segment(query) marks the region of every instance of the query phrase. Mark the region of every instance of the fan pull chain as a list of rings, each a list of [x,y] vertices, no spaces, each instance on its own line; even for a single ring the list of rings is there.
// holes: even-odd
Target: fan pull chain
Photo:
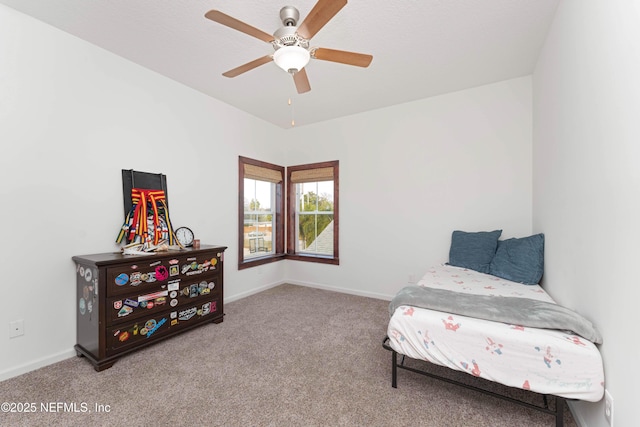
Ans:
[[[294,108],[293,103],[291,98],[288,99],[288,104],[291,108],[291,127],[294,127],[295,125],[295,121]]]

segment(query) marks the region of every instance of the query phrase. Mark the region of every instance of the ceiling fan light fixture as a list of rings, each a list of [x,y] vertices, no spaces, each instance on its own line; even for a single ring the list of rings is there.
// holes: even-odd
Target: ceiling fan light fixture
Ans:
[[[293,74],[304,68],[308,63],[310,59],[310,54],[308,50],[298,46],[283,46],[274,52],[273,58],[276,65],[288,73]]]

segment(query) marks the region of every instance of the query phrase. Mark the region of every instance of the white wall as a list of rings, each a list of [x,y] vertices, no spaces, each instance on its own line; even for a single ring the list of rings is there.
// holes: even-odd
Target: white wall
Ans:
[[[329,160],[340,160],[340,266],[323,265],[287,260],[286,278],[288,282],[341,289],[358,294],[390,298],[407,283],[410,273],[420,277],[428,267],[447,261],[451,235],[454,229],[473,231],[503,229],[503,237],[525,236],[531,233],[531,163],[532,147],[531,78],[525,77],[290,130],[286,153],[287,165]]]
[[[533,170],[533,222],[535,231],[544,231],[546,235],[546,263],[544,285],[559,302],[576,310],[591,320],[605,337],[601,352],[604,358],[606,386],[614,398],[614,426],[636,426],[640,417],[637,386],[640,376],[634,364],[640,359],[640,347],[637,342],[637,307],[639,296],[636,269],[640,253],[637,242],[640,231],[640,98],[640,16],[638,3],[630,0],[590,1],[562,0],[533,76],[534,165]],[[598,404],[574,403],[573,407],[582,425],[591,427],[606,426],[603,402]]]
[[[2,279],[0,283],[0,380],[72,355],[75,342],[75,315],[77,308],[73,255],[114,251],[120,249],[114,242],[123,220],[121,168],[167,174],[171,216],[174,225],[189,225],[204,243],[228,245],[225,267],[225,296],[227,300],[253,292],[271,283],[279,283],[284,273],[283,262],[262,267],[260,273],[237,271],[237,157],[243,155],[278,163],[284,154],[275,142],[284,131],[6,7],[0,5],[0,208]],[[24,336],[8,339],[8,322],[24,318]]]

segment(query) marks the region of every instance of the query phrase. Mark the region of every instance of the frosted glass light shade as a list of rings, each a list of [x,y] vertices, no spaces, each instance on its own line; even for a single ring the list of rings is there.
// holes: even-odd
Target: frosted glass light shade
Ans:
[[[275,64],[287,72],[292,73],[298,72],[307,65],[310,59],[309,51],[299,46],[285,46],[275,51],[273,56]]]

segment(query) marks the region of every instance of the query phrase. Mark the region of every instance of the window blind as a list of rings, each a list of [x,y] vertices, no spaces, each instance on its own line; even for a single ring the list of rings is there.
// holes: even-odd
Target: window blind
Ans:
[[[244,178],[266,181],[274,183],[281,183],[283,180],[281,172],[277,170],[262,167],[250,164],[244,163]]]
[[[334,180],[334,167],[325,167],[323,168],[307,169],[296,171],[291,172],[291,182],[294,183],[315,182],[324,181],[329,181]]]

